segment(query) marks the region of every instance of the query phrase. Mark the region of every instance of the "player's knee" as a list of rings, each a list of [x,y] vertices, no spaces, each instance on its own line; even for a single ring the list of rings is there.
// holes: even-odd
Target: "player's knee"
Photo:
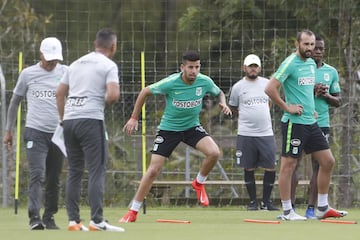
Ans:
[[[159,174],[161,170],[161,167],[155,166],[150,166],[147,171],[147,174],[149,178],[155,179]]]
[[[323,161],[322,162],[321,166],[324,170],[328,171],[331,171],[332,170],[335,163],[335,159],[332,157],[327,159]]]
[[[212,149],[209,153],[208,151],[207,157],[212,160],[215,161],[216,161],[220,158],[220,154],[221,154],[219,149],[217,148]]]

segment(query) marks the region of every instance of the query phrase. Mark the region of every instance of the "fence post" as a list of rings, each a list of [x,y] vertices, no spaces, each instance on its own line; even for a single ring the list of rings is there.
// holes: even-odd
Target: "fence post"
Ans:
[[[1,131],[2,135],[1,138],[1,142],[4,137],[6,125],[6,84],[4,75],[2,71],[1,64],[0,67],[0,75],[1,95],[1,126],[2,130]],[[2,146],[2,180],[3,192],[2,190],[3,199],[2,203],[3,207],[7,207],[8,204],[7,201],[8,196],[7,191],[7,150],[5,144],[1,144]]]

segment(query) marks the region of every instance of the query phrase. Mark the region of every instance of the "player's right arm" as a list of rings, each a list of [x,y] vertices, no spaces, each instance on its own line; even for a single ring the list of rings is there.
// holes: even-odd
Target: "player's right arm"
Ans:
[[[7,119],[6,129],[3,141],[4,144],[6,144],[8,148],[11,148],[13,141],[12,131],[15,120],[17,115],[17,111],[20,103],[23,97],[15,94],[13,94],[12,98],[11,98],[8,110]]]
[[[61,82],[58,86],[56,92],[56,100],[58,112],[60,117],[60,118],[61,123],[63,121],[65,104],[66,100],[66,98],[68,95],[69,87],[68,85]]]
[[[133,132],[138,130],[138,117],[141,111],[141,109],[145,102],[147,97],[151,95],[152,95],[152,93],[148,85],[147,87],[143,88],[140,92],[135,103],[134,108],[133,110],[130,118],[124,126],[123,129],[128,135],[131,135]]]
[[[272,102],[273,102],[278,105],[281,109],[291,114],[296,114],[301,115],[303,111],[303,107],[301,105],[297,104],[290,104],[288,105],[281,97],[279,91],[281,84],[278,80],[273,77],[271,77],[265,89],[265,93],[271,98]]]

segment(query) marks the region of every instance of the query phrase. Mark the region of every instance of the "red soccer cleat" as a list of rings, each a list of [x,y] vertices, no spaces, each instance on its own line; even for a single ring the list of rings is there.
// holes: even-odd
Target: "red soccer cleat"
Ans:
[[[325,211],[321,211],[317,210],[316,213],[316,217],[319,219],[332,218],[330,217],[337,218],[338,218],[346,216],[349,213],[345,211],[340,211],[330,207],[328,207]]]
[[[127,214],[125,215],[120,219],[119,218],[119,223],[124,223],[135,222],[137,218],[137,213],[139,213],[133,210],[129,210]]]
[[[197,194],[197,198],[201,205],[204,206],[208,206],[209,204],[209,200],[207,194],[205,190],[204,184],[202,184],[198,183],[196,179],[192,182],[192,187],[193,187]]]

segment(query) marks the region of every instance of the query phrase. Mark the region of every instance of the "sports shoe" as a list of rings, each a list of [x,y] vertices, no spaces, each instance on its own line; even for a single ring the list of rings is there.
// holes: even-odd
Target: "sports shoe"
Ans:
[[[299,215],[292,209],[291,209],[289,214],[285,215],[286,214],[279,215],[278,218],[282,220],[297,221],[304,221],[308,219],[304,217]]]
[[[40,218],[41,217],[36,216],[35,217],[31,217],[30,222],[30,230],[44,230],[44,228],[45,228],[43,223]]]
[[[60,229],[56,224],[54,220],[54,217],[49,217],[51,218],[43,218],[43,222],[45,226],[45,228],[51,230],[55,230]]]
[[[196,192],[198,201],[199,201],[202,206],[208,206],[209,204],[209,200],[207,194],[205,190],[204,184],[199,184],[195,178],[192,183],[192,186]]]
[[[256,201],[254,200],[252,201],[250,201],[248,206],[247,209],[249,211],[254,211],[258,210],[258,205]]]
[[[68,226],[68,230],[71,231],[89,231],[89,229],[83,225],[84,224],[80,221],[78,222],[74,221],[70,221]]]
[[[314,207],[308,207],[306,210],[305,217],[308,219],[317,219],[316,215],[315,217],[315,212]]]
[[[274,206],[272,202],[273,201],[266,202],[265,204],[262,200],[260,207],[261,210],[270,211],[279,211],[280,209]]]
[[[134,222],[136,221],[138,212],[137,212],[133,210],[129,210],[126,215],[124,215],[120,220],[119,218],[119,223],[123,223]]]
[[[120,232],[124,232],[125,230],[123,228],[111,225],[106,221],[104,219],[102,222],[98,223],[95,223],[92,219],[89,224],[89,230],[92,231],[107,231]]]
[[[323,219],[332,217],[337,218],[343,217],[347,215],[349,213],[345,211],[340,211],[330,207],[329,205],[328,207],[325,211],[321,211],[317,209],[316,212],[316,217],[319,219]]]

